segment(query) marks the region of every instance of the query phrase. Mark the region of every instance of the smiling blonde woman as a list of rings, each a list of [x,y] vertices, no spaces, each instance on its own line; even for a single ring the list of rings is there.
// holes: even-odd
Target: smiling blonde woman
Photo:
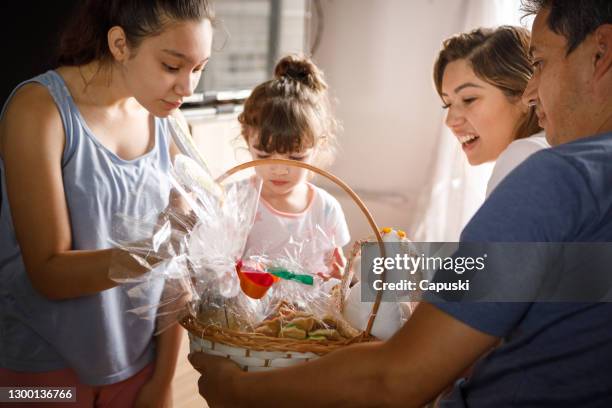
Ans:
[[[530,155],[548,145],[539,125],[533,108],[524,104],[521,98],[533,71],[529,55],[530,32],[524,28],[509,26],[502,26],[495,29],[480,28],[467,33],[457,34],[445,40],[434,66],[434,80],[437,91],[448,111],[445,123],[456,137],[470,164],[475,165],[496,161],[487,189],[487,197],[503,178]]]

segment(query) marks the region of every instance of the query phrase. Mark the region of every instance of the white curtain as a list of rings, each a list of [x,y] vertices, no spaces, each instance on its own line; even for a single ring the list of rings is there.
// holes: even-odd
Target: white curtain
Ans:
[[[413,235],[414,241],[457,241],[463,228],[484,200],[486,187],[494,164],[486,164],[474,167],[469,165],[455,137],[445,125],[441,123],[437,155],[431,169],[432,173],[425,197],[418,206],[420,215],[417,228]],[[465,6],[462,18],[464,22],[463,31],[469,31],[478,27],[492,27],[500,25],[521,25],[520,0],[464,0]],[[522,24],[530,26],[526,20]]]

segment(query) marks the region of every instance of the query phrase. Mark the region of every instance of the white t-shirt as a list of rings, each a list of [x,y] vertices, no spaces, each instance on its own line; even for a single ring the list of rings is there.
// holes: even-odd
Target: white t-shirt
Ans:
[[[284,213],[275,209],[261,197],[253,225],[246,244],[245,260],[252,256],[264,256],[272,260],[277,259],[288,259],[296,261],[304,268],[304,272],[315,273],[320,272],[329,273],[328,268],[330,258],[335,248],[345,246],[350,240],[350,235],[343,211],[338,201],[325,190],[308,183],[308,187],[312,190],[311,200],[306,209],[300,213]]]
[[[516,140],[509,144],[507,148],[501,153],[497,160],[493,169],[492,174],[487,184],[486,197],[488,197],[501,181],[516,167],[520,164],[532,154],[542,149],[551,147],[546,140],[544,132],[540,132],[529,137]]]

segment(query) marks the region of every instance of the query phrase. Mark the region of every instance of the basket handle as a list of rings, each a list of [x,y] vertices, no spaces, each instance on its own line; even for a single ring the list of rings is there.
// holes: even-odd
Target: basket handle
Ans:
[[[346,192],[359,208],[367,220],[378,242],[380,252],[382,257],[386,256],[385,248],[379,228],[367,207],[355,192],[343,181],[334,175],[313,165],[297,161],[284,159],[259,159],[240,164],[230,169],[221,175],[216,180],[217,183],[221,183],[231,176],[241,171],[246,169],[264,165],[282,165],[292,167],[304,168],[324,177],[334,183]],[[376,298],[371,311],[367,326],[364,332],[366,336],[369,336],[381,302],[382,296],[382,291],[378,291]],[[385,277],[385,271],[379,277],[384,283]]]

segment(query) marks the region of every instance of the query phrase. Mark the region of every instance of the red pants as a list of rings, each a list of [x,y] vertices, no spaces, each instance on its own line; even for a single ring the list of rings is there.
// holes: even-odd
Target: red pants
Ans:
[[[132,407],[140,389],[152,376],[155,364],[151,363],[130,378],[120,382],[104,386],[92,386],[81,383],[72,369],[64,369],[55,371],[36,373],[14,371],[0,368],[0,386],[8,387],[12,386],[29,387],[76,387],[76,402],[58,403],[60,402],[48,403],[33,402],[29,403],[0,403],[3,408],[23,408],[27,407],[48,408],[95,408],[118,407],[124,408]]]

